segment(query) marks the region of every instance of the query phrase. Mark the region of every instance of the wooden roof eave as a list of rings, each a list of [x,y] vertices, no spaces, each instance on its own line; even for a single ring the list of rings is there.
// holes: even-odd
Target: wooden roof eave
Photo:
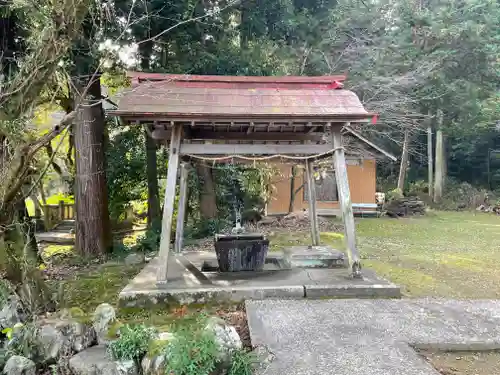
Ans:
[[[397,158],[393,155],[379,146],[369,140],[356,131],[349,127],[345,127],[346,131],[373,149],[378,153],[388,158],[393,161],[397,161]]]
[[[163,113],[157,112],[136,112],[124,110],[110,110],[106,113],[111,116],[120,117],[124,120],[133,121],[149,122],[154,121],[189,121],[236,122],[248,122],[252,121],[267,122],[274,122],[278,120],[293,122],[322,122],[326,123],[330,122],[334,123],[345,122],[369,122],[373,118],[374,114],[370,113],[362,114],[303,114],[292,115],[276,114],[271,115],[249,114],[236,115],[220,114],[195,114],[175,113],[167,112]]]

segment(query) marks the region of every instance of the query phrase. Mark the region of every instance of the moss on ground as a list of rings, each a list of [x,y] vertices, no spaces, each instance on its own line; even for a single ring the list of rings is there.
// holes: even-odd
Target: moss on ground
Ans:
[[[41,257],[45,263],[60,263],[65,261],[71,258],[76,258],[78,257],[74,250],[74,245],[59,245],[55,244],[53,245],[49,245],[42,248],[41,253]]]
[[[78,271],[69,279],[62,281],[63,285],[62,307],[78,307],[87,313],[93,311],[100,303],[108,303],[112,305],[116,305],[118,300],[118,294],[137,273],[141,270],[144,265],[127,266],[122,263],[109,262],[90,269],[86,269]]]
[[[82,312],[85,316],[90,316],[100,303],[108,303],[114,306],[118,306],[118,294],[135,275],[141,270],[144,265],[126,266],[122,263],[110,262],[97,266],[90,270],[82,270],[77,272],[69,279],[62,281],[64,292],[62,299],[63,305],[60,307]],[[111,327],[111,331],[117,330],[121,324],[143,324],[154,327],[160,331],[171,331],[181,325],[191,324],[200,317],[200,312],[212,314],[224,307],[230,307],[235,304],[208,304],[204,305],[180,306],[169,308],[161,306],[145,309],[135,307],[131,308],[120,308],[117,312],[117,325]],[[113,331],[108,334],[113,335]]]

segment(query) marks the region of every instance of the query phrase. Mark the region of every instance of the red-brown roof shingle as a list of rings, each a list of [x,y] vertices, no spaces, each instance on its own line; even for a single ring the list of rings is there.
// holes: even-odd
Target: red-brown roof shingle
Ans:
[[[355,120],[367,120],[374,116],[366,111],[356,95],[348,90],[338,90],[321,88],[278,88],[262,87],[262,83],[254,83],[255,88],[248,88],[249,82],[245,83],[245,88],[233,82],[234,87],[226,88],[209,86],[215,82],[211,80],[200,87],[186,87],[185,83],[179,84],[179,81],[154,81],[141,83],[117,95],[119,109],[109,113],[120,116],[153,116],[157,115],[190,118],[245,118],[258,117],[262,118],[285,117],[324,118],[326,120],[337,117],[348,118]],[[312,83],[316,85],[325,83]]]

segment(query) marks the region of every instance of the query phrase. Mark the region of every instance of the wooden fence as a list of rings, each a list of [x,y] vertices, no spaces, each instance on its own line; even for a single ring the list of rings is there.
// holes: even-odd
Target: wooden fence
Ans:
[[[65,220],[74,220],[76,216],[75,213],[75,208],[73,203],[65,203],[64,201],[60,201],[59,204],[45,205],[42,206],[43,211],[44,215],[44,220],[46,224],[47,229],[53,228],[56,225]]]

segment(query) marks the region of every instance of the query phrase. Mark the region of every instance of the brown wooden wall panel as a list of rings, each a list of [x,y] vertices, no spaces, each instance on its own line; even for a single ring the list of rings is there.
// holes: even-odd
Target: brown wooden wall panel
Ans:
[[[284,163],[277,163],[276,166],[279,171],[279,176],[274,177],[273,182],[274,189],[273,190],[270,201],[267,208],[267,214],[284,214],[288,213],[289,204],[290,200],[290,181],[291,177],[292,165]],[[300,183],[298,182],[298,178],[296,178],[296,187],[300,186]],[[302,170],[298,169],[298,174],[302,173]],[[301,200],[300,196],[297,200]]]
[[[376,189],[376,161],[372,159],[365,159],[361,165],[348,165],[347,167],[352,203],[376,203],[375,197]],[[267,209],[268,215],[279,214],[284,214],[288,213],[290,197],[290,187],[291,165],[287,164],[277,164],[281,174],[281,176],[275,178],[273,195]],[[308,208],[308,202],[304,198],[304,194],[301,190],[295,197],[294,211],[300,210]],[[317,201],[317,209],[334,209],[339,208],[338,202],[325,202]],[[304,183],[305,170],[302,168],[297,170],[297,175],[295,179],[295,190]]]

